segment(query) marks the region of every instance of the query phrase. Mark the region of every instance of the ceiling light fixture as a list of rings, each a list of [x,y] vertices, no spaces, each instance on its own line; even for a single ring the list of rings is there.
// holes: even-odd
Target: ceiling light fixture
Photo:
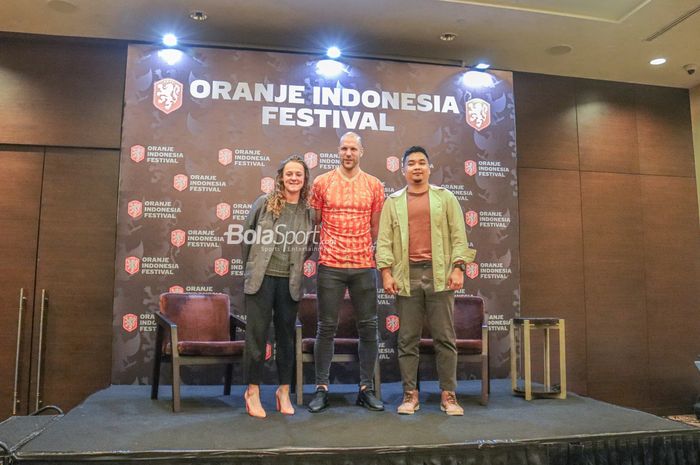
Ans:
[[[163,44],[168,47],[174,47],[178,44],[178,40],[176,36],[172,33],[168,33],[163,36],[162,41]]]
[[[474,66],[475,69],[480,70],[484,70],[489,69],[491,65],[488,63],[482,62],[480,62]]]
[[[203,21],[207,20],[208,16],[206,12],[202,10],[193,10],[189,15],[190,18],[195,21]]]
[[[47,6],[51,9],[57,12],[62,13],[72,13],[74,12],[79,8],[71,2],[64,0],[47,0]]]
[[[548,48],[544,51],[549,55],[558,56],[567,54],[573,51],[573,46],[566,44],[560,44]]]
[[[342,53],[340,49],[336,46],[332,46],[328,48],[327,53],[326,53],[328,57],[332,59],[336,59],[340,57]]]
[[[455,40],[457,36],[457,34],[450,32],[445,32],[440,35],[440,40],[447,42],[450,42]]]
[[[653,59],[648,63],[655,66],[665,64],[667,60],[665,58],[661,57]]]

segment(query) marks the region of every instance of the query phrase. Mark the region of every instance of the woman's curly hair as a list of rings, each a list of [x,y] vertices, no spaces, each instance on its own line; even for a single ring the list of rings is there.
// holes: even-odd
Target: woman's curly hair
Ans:
[[[308,196],[310,188],[309,170],[303,158],[297,155],[292,155],[281,162],[279,166],[275,180],[275,187],[273,191],[267,195],[267,211],[272,213],[275,219],[279,217],[286,202],[285,191],[283,177],[285,165],[290,162],[294,162],[303,166],[304,172],[304,182],[300,194],[299,203],[306,205],[308,200]]]

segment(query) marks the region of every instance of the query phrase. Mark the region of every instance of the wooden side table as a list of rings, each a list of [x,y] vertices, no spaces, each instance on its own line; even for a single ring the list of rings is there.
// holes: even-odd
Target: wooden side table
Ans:
[[[566,369],[565,346],[565,319],[549,318],[534,318],[513,318],[510,327],[511,385],[514,394],[524,396],[528,401],[535,397],[552,397],[562,399],[566,399]],[[544,333],[544,389],[533,391],[532,386],[531,361],[531,333],[532,329],[542,329]],[[559,365],[560,369],[559,380],[560,384],[558,389],[552,387],[551,381],[550,346],[550,334],[552,330],[559,330]],[[524,385],[522,389],[518,385],[518,352],[516,344],[516,330],[518,335],[522,334],[520,350],[520,357],[523,362]]]

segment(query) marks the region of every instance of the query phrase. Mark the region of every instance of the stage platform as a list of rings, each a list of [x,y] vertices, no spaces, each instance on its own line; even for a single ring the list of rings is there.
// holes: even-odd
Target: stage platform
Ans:
[[[274,386],[263,386],[263,400],[269,415],[264,420],[247,417],[242,397],[244,386],[234,386],[232,396],[223,396],[220,386],[183,387],[183,412],[171,413],[170,386],[161,386],[160,399],[153,401],[149,398],[150,386],[113,386],[93,395],[66,415],[35,417],[13,417],[0,424],[0,439],[9,449],[4,463],[31,464],[61,464],[89,462],[93,464],[340,464],[347,465],[500,464],[507,465],[530,464],[645,464],[700,465],[700,429],[644,413],[571,394],[566,400],[540,399],[528,402],[511,394],[508,380],[496,380],[492,382],[491,402],[485,407],[478,404],[479,385],[477,381],[460,382],[457,394],[466,412],[464,417],[448,417],[439,410],[439,391],[436,382],[422,382],[421,410],[412,416],[400,416],[394,412],[402,397],[399,383],[383,384],[383,394],[387,408],[386,412],[371,412],[354,405],[356,391],[354,386],[331,386],[331,409],[314,415],[299,407],[295,416],[283,416],[274,410]],[[305,400],[310,398],[313,388],[307,385]]]

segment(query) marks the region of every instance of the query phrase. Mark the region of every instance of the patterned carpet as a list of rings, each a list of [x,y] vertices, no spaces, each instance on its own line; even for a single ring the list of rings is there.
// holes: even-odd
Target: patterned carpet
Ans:
[[[700,420],[694,415],[690,414],[688,415],[673,415],[665,417],[667,419],[683,423],[692,426],[700,428]]]

